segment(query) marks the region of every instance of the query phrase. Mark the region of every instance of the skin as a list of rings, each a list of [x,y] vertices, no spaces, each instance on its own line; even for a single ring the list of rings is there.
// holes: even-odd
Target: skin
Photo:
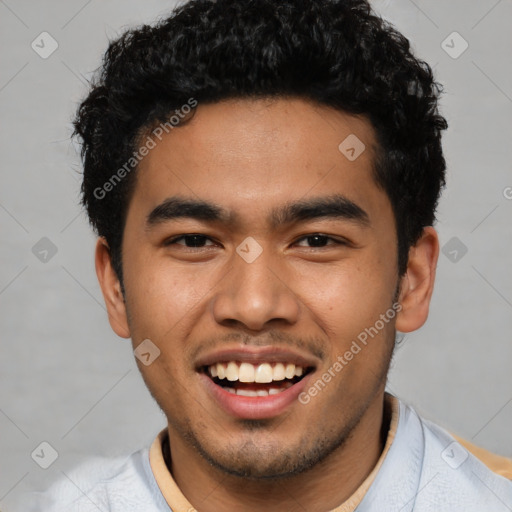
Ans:
[[[435,229],[427,227],[417,244],[410,249],[407,271],[401,278],[397,270],[397,240],[394,217],[387,194],[374,183],[371,173],[375,133],[366,119],[298,99],[244,99],[199,106],[192,120],[167,134],[140,164],[134,192],[129,205],[122,247],[125,297],[111,265],[107,242],[99,238],[96,249],[96,267],[112,327],[119,336],[132,338],[134,347],[149,337],[162,353],[149,367],[138,363],[146,384],[167,417],[174,480],[197,511],[328,511],[344,502],[368,476],[382,452],[387,421],[383,408],[385,381],[394,344],[395,330],[411,332],[425,323],[433,289],[439,245]],[[258,421],[243,421],[226,414],[208,395],[195,368],[196,358],[207,350],[248,345],[296,348],[316,361],[314,382],[349,348],[353,340],[391,307],[398,286],[401,311],[306,406],[296,401],[282,415]],[[368,214],[368,224],[341,218],[321,218],[271,227],[267,221],[268,211],[291,201],[336,194],[349,198]],[[231,212],[230,222],[209,222],[183,218],[147,225],[148,214],[165,199],[175,195],[214,202]],[[337,146],[352,132],[366,144],[366,150],[352,163],[340,153]],[[248,264],[235,250],[250,235],[264,250],[254,262]],[[167,246],[165,241],[190,232],[209,236],[203,247],[186,247],[184,239]],[[318,249],[304,236],[319,233],[347,242],[340,245],[330,241]]]

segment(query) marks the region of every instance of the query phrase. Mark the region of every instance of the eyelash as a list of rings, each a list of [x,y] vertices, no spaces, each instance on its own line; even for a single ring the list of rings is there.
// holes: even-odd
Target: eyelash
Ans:
[[[308,247],[311,249],[321,249],[338,245],[348,245],[347,241],[336,239],[328,235],[325,235],[321,233],[310,233],[312,234],[305,235],[297,239],[295,243],[305,240],[309,238],[318,237],[322,239],[326,239],[335,243],[323,246],[315,247]],[[166,246],[170,246],[175,244],[179,241],[188,239],[192,237],[197,237],[204,241],[208,240],[213,241],[211,238],[205,235],[192,233],[190,234],[180,235],[165,241],[164,244]],[[207,246],[196,247],[192,246],[190,247],[185,244],[177,244],[182,246],[186,249],[193,250],[203,250],[207,247],[213,247],[213,245]]]

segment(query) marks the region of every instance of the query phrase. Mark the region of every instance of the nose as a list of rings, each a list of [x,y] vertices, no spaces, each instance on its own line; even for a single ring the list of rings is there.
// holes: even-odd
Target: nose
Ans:
[[[220,283],[216,293],[212,298],[212,305],[213,315],[217,323],[231,327],[236,324],[240,324],[253,331],[259,331],[267,327],[270,322],[283,322],[291,325],[297,322],[300,314],[300,301],[293,291],[283,262],[279,262],[277,256],[264,249],[258,258],[250,263],[234,252],[231,270],[227,273]]]

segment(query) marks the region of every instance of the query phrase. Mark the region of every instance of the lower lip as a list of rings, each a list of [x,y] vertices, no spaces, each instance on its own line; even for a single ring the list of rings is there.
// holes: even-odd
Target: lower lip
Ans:
[[[202,380],[208,391],[223,410],[230,415],[238,418],[251,419],[262,419],[274,417],[281,414],[297,400],[299,395],[305,388],[311,374],[307,375],[297,383],[277,394],[273,395],[258,397],[251,397],[239,396],[225,390],[220,386],[216,384],[205,374],[198,375]]]

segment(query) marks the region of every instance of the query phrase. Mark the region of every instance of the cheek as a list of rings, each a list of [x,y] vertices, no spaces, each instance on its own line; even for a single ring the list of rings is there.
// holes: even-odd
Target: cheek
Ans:
[[[130,325],[132,333],[139,337],[160,340],[168,339],[172,331],[178,332],[192,318],[204,295],[204,291],[210,287],[211,273],[171,267],[170,262],[163,258],[130,264],[127,261],[126,284],[127,303],[130,316]]]
[[[380,316],[390,308],[396,280],[393,269],[377,258],[360,259],[351,261],[346,261],[336,266],[309,266],[307,271],[301,272],[292,280],[294,291],[318,323],[328,334],[335,348],[337,340],[342,344],[340,348],[366,328],[373,326]]]

